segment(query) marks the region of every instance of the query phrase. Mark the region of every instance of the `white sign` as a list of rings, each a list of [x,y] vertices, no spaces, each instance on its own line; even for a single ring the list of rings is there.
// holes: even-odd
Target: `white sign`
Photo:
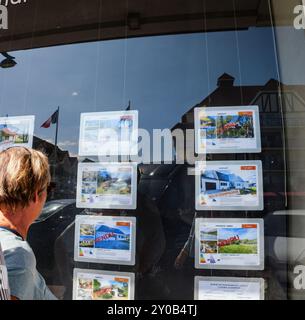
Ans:
[[[196,162],[195,178],[196,182],[196,210],[219,210],[223,211],[230,210],[242,211],[247,210],[259,211],[264,209],[262,169],[262,165],[261,161],[254,161],[218,161]]]
[[[105,208],[110,209],[136,209],[137,203],[137,163],[80,163],[78,167],[77,200],[77,208],[90,208],[101,209]]]
[[[133,273],[127,273],[111,271],[87,270],[78,269],[74,269],[73,286],[73,300],[105,300],[109,301],[114,300],[134,300],[134,287],[135,277]]]
[[[35,116],[20,116],[18,117],[4,117],[0,118],[0,151],[4,150],[11,147],[27,147],[32,148]]]
[[[240,270],[264,270],[264,223],[263,219],[211,219],[197,218],[195,228],[195,267],[198,269],[222,269],[227,270],[231,269]]]
[[[211,107],[195,108],[195,113],[194,117],[195,121],[195,127],[196,153],[200,154],[211,153],[249,153],[253,152],[257,153],[261,152],[261,140],[260,131],[259,110],[258,106],[247,106],[243,107]]]
[[[127,155],[137,155],[138,151],[138,111],[121,111],[117,112],[81,113],[80,129],[79,156],[104,156]]]
[[[195,277],[195,294],[194,299],[197,300],[264,300],[264,279],[248,278],[237,278],[215,277]]]
[[[99,216],[77,216],[75,223],[75,243],[74,260],[97,263],[103,263],[125,265],[135,265],[136,227],[136,218],[132,217],[121,217]]]

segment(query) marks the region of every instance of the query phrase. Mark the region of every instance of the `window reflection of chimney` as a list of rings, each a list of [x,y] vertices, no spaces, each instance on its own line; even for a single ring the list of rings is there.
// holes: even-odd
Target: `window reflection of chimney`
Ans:
[[[217,85],[219,87],[233,87],[234,85],[235,78],[226,73],[223,74],[223,75],[218,78]]]

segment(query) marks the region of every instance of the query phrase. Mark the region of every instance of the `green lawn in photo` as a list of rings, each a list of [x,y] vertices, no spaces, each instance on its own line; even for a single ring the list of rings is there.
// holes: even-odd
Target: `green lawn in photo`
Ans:
[[[219,253],[236,254],[257,254],[257,244],[233,244],[227,246],[219,247],[218,250]]]
[[[24,143],[28,143],[29,139],[28,135],[19,135],[15,137],[15,139],[14,143],[18,144],[21,143],[19,144]]]

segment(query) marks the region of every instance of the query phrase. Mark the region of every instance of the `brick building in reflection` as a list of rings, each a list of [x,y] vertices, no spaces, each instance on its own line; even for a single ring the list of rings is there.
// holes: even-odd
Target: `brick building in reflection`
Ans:
[[[276,80],[271,79],[266,83],[262,85],[244,86],[236,86],[234,77],[225,73],[217,80],[217,88],[201,102],[194,106],[182,116],[181,121],[172,128],[172,131],[178,128],[183,130],[190,129],[194,129],[194,110],[196,107],[221,106],[237,106],[258,105],[260,114],[261,135],[262,141],[262,154],[233,154],[222,154],[224,155],[210,154],[207,155],[207,160],[262,160],[263,164],[264,174],[265,207],[274,210],[282,210],[289,201],[297,202],[300,197],[305,197],[305,188],[303,183],[305,176],[305,171],[295,166],[295,157],[305,157],[305,151],[304,142],[305,130],[304,126],[305,120],[305,89],[303,85],[285,85]],[[185,153],[194,154],[194,149],[184,150]],[[287,169],[289,169],[289,176],[287,176]]]
[[[49,195],[49,199],[76,199],[76,191],[77,171],[78,161],[77,157],[71,157],[68,151],[64,151],[57,147],[56,148],[56,157],[55,154],[55,145],[51,143],[36,136],[34,136],[33,141],[33,148],[41,151],[45,153],[48,157],[53,180],[56,184],[55,192],[53,194]]]

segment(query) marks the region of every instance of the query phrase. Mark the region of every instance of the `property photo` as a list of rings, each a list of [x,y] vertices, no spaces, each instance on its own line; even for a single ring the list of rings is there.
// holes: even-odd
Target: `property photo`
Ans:
[[[130,242],[131,224],[127,222],[121,223],[117,222],[115,227],[105,224],[96,225],[95,238],[95,248],[99,248],[113,250],[130,250]]]
[[[32,145],[33,137],[34,117],[28,116],[30,117],[12,117],[0,118],[0,151],[14,146],[22,146],[31,147]]]
[[[197,210],[207,210],[211,209],[228,210],[232,209],[239,210],[263,210],[264,205],[263,200],[263,195],[262,190],[263,186],[262,181],[262,170],[260,161],[225,161],[221,162],[217,161],[210,161],[206,162],[197,162],[196,187],[196,206]]]
[[[237,115],[231,115],[209,116],[200,118],[200,123],[201,129],[204,133],[202,136],[206,139],[216,139],[214,138],[223,139],[232,138],[236,139],[243,138],[254,138],[254,131],[253,112],[241,112]]]
[[[118,169],[118,170],[105,169],[101,170],[97,173],[97,186],[96,193],[102,195],[115,195],[119,194],[124,195],[131,195],[131,170]]]
[[[250,228],[218,228],[218,242],[217,244],[219,253],[232,254],[258,254],[258,239],[257,228]]]
[[[93,300],[128,300],[129,286],[129,280],[126,278],[115,278],[111,279],[107,279],[95,278],[93,281]]]

